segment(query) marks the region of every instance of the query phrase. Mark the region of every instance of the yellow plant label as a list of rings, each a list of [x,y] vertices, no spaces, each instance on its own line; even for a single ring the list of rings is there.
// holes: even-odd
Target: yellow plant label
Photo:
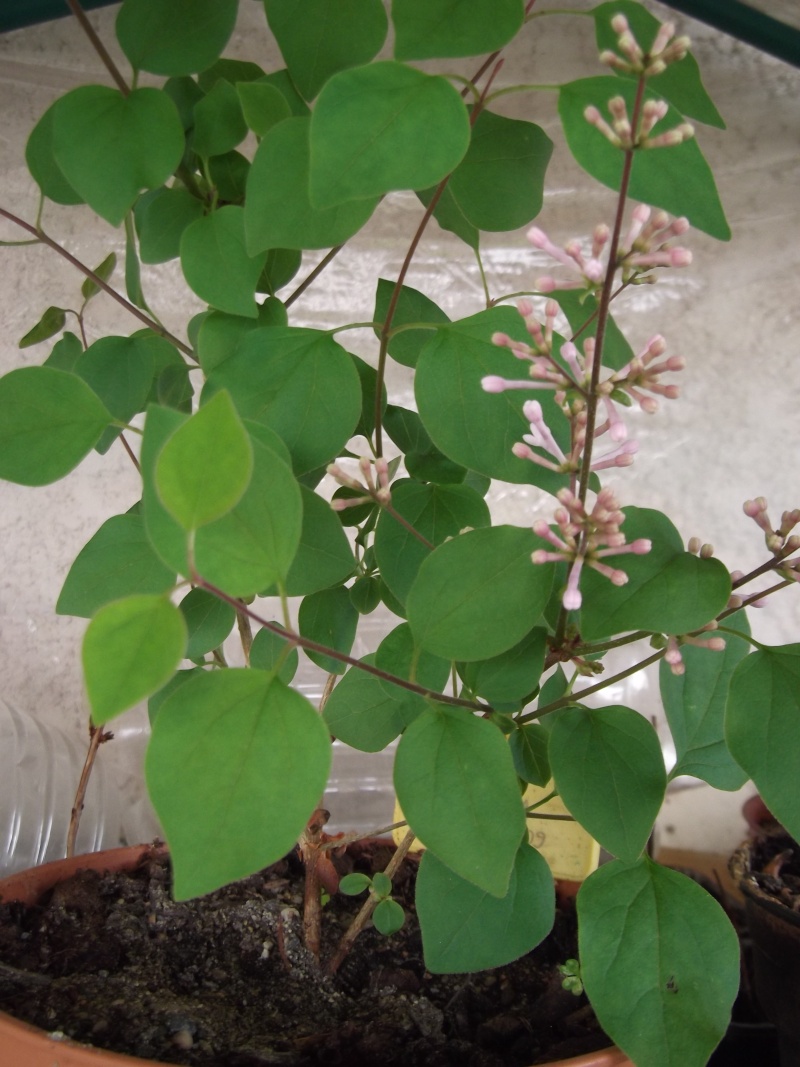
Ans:
[[[577,822],[568,819],[528,818],[529,842],[543,855],[556,879],[581,882],[598,867],[600,846]],[[533,805],[553,791],[552,781],[545,788],[529,785],[522,799],[526,806]],[[569,815],[560,797],[556,796],[536,810],[546,815]],[[391,831],[393,839],[398,846],[406,834],[406,826]],[[393,822],[402,821],[404,817],[399,803],[395,801]],[[420,851],[424,849],[424,843],[415,839],[411,851]]]

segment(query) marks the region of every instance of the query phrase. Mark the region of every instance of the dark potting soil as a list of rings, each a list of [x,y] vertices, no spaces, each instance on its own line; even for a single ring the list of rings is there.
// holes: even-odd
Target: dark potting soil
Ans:
[[[752,842],[751,865],[752,873],[760,889],[795,912],[800,912],[800,846],[777,822],[764,825],[761,834]]]
[[[293,855],[255,876],[196,901],[172,901],[169,868],[163,860],[150,858],[135,873],[102,875],[84,870],[51,891],[35,908],[15,903],[0,905],[0,1008],[45,1030],[127,1054],[190,1067],[259,1067],[351,1064],[357,1067],[523,1067],[609,1046],[586,1001],[564,990],[556,965],[576,955],[574,909],[560,909],[552,935],[535,951],[508,967],[471,975],[432,975],[425,971],[418,927],[412,909],[416,863],[407,860],[394,878],[395,896],[408,914],[403,931],[387,938],[368,926],[334,978],[323,976],[302,943],[302,867]],[[324,908],[322,959],[328,959],[364,899],[335,894]],[[391,855],[388,846],[372,843],[335,860],[341,870],[383,871]]]

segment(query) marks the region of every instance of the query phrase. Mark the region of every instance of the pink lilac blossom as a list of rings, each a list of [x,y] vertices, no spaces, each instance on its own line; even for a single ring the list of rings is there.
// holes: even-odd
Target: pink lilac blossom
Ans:
[[[364,494],[353,498],[338,498],[331,501],[331,507],[337,511],[362,504],[375,503],[382,505],[390,504],[391,498],[390,480],[387,460],[381,457],[373,460],[362,456],[359,461],[359,470],[364,480],[363,482],[353,477],[345,470],[336,464],[332,464],[327,467],[327,472],[339,485]]]
[[[617,35],[617,47],[619,54],[609,50],[601,51],[600,58],[602,62],[624,73],[633,73],[654,76],[663,72],[669,64],[679,61],[685,57],[690,47],[690,39],[685,36],[675,37],[675,25],[669,21],[661,24],[649,49],[645,51],[641,46],[633,33],[625,16],[619,12],[611,19],[611,27]]]

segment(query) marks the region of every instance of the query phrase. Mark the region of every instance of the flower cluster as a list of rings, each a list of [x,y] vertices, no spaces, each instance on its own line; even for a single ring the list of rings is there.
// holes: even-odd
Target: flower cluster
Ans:
[[[362,482],[348,474],[345,470],[336,464],[332,464],[327,467],[327,472],[340,485],[361,495],[353,497],[339,497],[331,501],[331,507],[335,510],[340,511],[350,507],[374,502],[383,505],[389,504],[391,500],[390,478],[388,462],[380,456],[374,461],[362,456],[359,460],[359,469],[364,480]]]
[[[790,533],[800,521],[800,509],[783,512],[780,527],[774,528],[769,518],[767,500],[763,497],[759,497],[744,502],[743,509],[746,515],[754,520],[764,534],[765,543],[769,551],[778,559],[782,560],[800,548],[800,535]]]
[[[640,538],[628,544],[620,528],[625,517],[612,490],[601,489],[590,512],[578,497],[568,489],[562,489],[556,494],[561,505],[553,515],[558,528],[558,534],[542,519],[533,525],[533,532],[551,544],[551,550],[540,549],[533,552],[532,561],[536,564],[555,562],[567,562],[571,565],[562,601],[565,610],[574,610],[580,608],[582,601],[579,585],[582,568],[586,565],[601,573],[617,586],[624,585],[629,579],[625,572],[601,562],[603,558],[627,553],[644,554],[650,551],[651,541]]]
[[[675,25],[669,21],[661,24],[650,48],[645,52],[641,47],[630,27],[626,17],[619,12],[611,19],[611,27],[618,36],[617,42],[618,54],[610,50],[605,50],[600,53],[600,61],[624,73],[654,76],[664,72],[667,66],[685,58],[691,45],[690,39],[686,36],[675,37]]]

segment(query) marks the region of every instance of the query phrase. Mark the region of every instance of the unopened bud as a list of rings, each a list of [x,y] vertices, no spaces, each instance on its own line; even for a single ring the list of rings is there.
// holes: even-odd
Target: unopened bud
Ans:
[[[712,557],[714,552],[713,545],[707,543],[702,545],[701,549],[699,554],[701,558],[706,559]]]

